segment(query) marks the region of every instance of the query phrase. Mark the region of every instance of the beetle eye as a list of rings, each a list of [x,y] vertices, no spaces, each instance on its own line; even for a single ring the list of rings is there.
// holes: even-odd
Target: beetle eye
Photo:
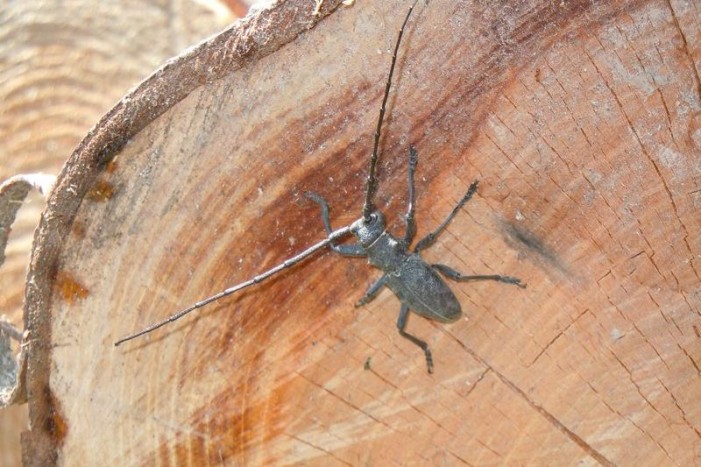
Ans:
[[[370,216],[370,219],[371,223],[375,223],[376,222],[378,217],[376,213],[372,213]]]

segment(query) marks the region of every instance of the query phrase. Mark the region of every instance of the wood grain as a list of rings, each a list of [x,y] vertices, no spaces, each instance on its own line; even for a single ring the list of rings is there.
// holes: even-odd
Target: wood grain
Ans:
[[[324,238],[318,210],[302,193],[314,189],[329,201],[336,227],[358,218],[373,128],[395,36],[408,1],[358,2],[351,8],[334,9],[338,2],[326,1],[317,17],[310,2],[291,0],[238,25],[161,70],[110,112],[74,153],[41,226],[32,266],[28,308],[33,331],[49,341],[32,340],[34,409],[31,446],[50,446],[61,463],[179,464],[376,464],[623,464],[688,465],[701,462],[699,267],[699,166],[701,142],[700,28],[697,3],[640,1],[608,3],[544,1],[481,3],[434,0],[416,10],[403,45],[383,138],[378,203],[388,212],[392,231],[401,232],[406,199],[406,167],[409,143],[419,150],[417,215],[420,238],[443,219],[474,179],[481,179],[480,191],[425,257],[469,273],[509,273],[528,282],[528,290],[492,283],[454,285],[466,318],[450,326],[413,318],[409,330],[427,340],[435,353],[436,373],[428,376],[421,352],[395,332],[398,301],[388,290],[360,310],[352,306],[377,273],[363,263],[324,253],[254,289],[210,307],[144,339],[115,349],[112,342],[201,298],[249,277]],[[55,277],[66,277],[87,294],[67,299]]]

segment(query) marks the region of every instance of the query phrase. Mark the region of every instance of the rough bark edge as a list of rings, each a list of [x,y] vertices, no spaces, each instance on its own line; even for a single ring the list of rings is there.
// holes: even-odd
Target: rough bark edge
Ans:
[[[84,195],[111,160],[133,136],[200,86],[211,83],[275,51],[330,14],[341,4],[341,0],[279,0],[271,6],[234,23],[231,27],[167,63],[118,102],[88,133],[71,155],[59,176],[35,234],[31,261],[26,282],[24,320],[30,338],[26,344],[26,388],[29,407],[30,430],[22,434],[23,464],[28,465],[53,465],[57,462],[63,422],[49,385],[50,372],[51,330],[50,311],[52,290],[62,245],[69,232]]]

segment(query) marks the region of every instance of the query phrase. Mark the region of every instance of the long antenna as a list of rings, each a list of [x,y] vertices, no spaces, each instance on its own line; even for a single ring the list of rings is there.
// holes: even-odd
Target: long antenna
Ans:
[[[418,0],[415,0],[409,10],[399,31],[392,58],[389,76],[386,85],[384,95],[380,109],[379,117],[374,136],[374,145],[372,153],[367,181],[366,195],[363,210],[363,217],[366,221],[370,221],[370,216],[374,208],[372,200],[377,188],[376,169],[376,165],[378,157],[379,144],[381,136],[381,130],[388,98],[397,57],[397,54],[406,25]]]
[[[274,267],[256,276],[249,280],[233,286],[221,292],[200,301],[191,306],[180,311],[162,321],[155,323],[140,331],[122,338],[113,344],[117,346],[123,343],[151,332],[167,324],[177,320],[189,313],[221,298],[225,297],[250,286],[260,283],[277,273],[298,263],[312,254],[344,236],[350,232],[350,225],[334,231],[325,239],[308,248],[302,252],[288,259]]]

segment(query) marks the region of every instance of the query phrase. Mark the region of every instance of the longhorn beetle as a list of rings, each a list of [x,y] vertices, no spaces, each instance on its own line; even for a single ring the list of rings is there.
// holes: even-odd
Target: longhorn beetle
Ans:
[[[400,43],[408,21],[418,0],[409,9],[398,33],[374,136],[374,144],[370,162],[362,216],[350,225],[335,230],[331,229],[328,204],[319,194],[309,192],[305,195],[320,206],[323,225],[327,233],[327,238],[255,277],[198,302],[157,323],[117,341],[116,345],[151,332],[201,307],[248,287],[259,283],[278,273],[295,265],[314,253],[328,246],[340,255],[350,257],[366,257],[371,265],[383,271],[382,276],[373,283],[355,306],[361,306],[373,300],[385,285],[394,292],[401,304],[397,326],[400,335],[424,350],[428,372],[432,374],[433,366],[432,355],[426,342],[405,331],[410,310],[429,319],[447,323],[456,321],[462,314],[461,307],[455,295],[439,275],[458,282],[492,280],[526,288],[519,278],[501,275],[464,275],[443,264],[428,264],[420,257],[420,252],[430,247],[477,190],[478,182],[474,181],[469,187],[466,193],[441,224],[417,243],[411,252],[410,248],[416,232],[414,175],[417,163],[417,152],[412,144],[409,149],[408,187],[409,196],[407,212],[405,216],[406,230],[403,238],[397,239],[386,231],[384,214],[374,206],[373,199],[377,188],[376,169],[382,125]],[[335,242],[351,233],[357,238],[357,244],[339,244]]]

